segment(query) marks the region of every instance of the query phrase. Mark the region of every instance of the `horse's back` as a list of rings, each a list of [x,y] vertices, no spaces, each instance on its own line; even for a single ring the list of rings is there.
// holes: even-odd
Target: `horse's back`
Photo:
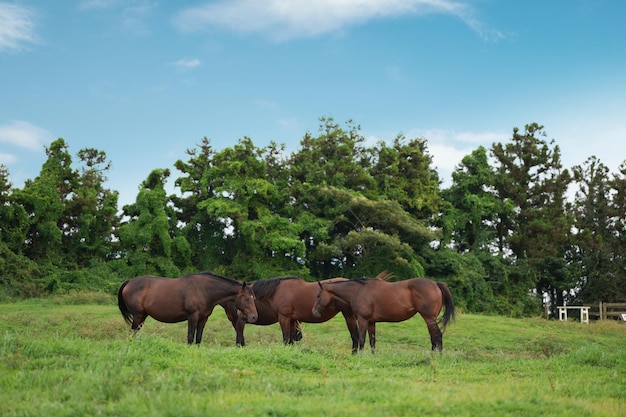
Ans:
[[[433,310],[439,311],[441,307],[441,292],[435,282],[424,278],[412,278],[412,279],[390,282],[377,279],[368,280],[356,299],[356,309],[360,315],[370,317],[376,321],[400,321],[408,319],[417,313],[429,313]]]
[[[128,307],[136,311],[144,311],[159,321],[168,322],[176,322],[184,319],[185,290],[180,278],[166,278],[154,276],[139,276],[130,280],[122,292]]]
[[[127,303],[131,303],[136,300],[140,298],[144,298],[147,293],[154,285],[158,285],[157,283],[164,279],[164,278],[153,276],[139,276],[128,280],[124,286],[122,290],[122,294]]]
[[[407,285],[407,287],[417,292],[423,296],[430,298],[432,297],[437,298],[441,298],[441,291],[436,281],[431,280],[426,278],[418,277],[420,278],[414,278],[404,281]]]
[[[183,284],[182,278],[168,278],[146,275],[148,276],[139,276],[129,280],[124,291],[126,293],[135,293],[148,292],[165,293],[169,292],[169,296],[174,296],[178,293],[177,289],[182,288]]]

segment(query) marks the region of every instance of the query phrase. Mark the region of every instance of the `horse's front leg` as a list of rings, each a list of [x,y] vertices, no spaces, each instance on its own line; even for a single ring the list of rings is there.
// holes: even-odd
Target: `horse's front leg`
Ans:
[[[237,318],[235,323],[236,337],[236,345],[239,346],[245,346],[244,330],[246,322],[246,321],[240,318]]]
[[[356,317],[350,315],[345,313],[343,313],[350,335],[352,343],[352,354],[356,354],[358,349],[359,343],[359,329]]]
[[[361,352],[364,348],[366,337],[367,332],[369,325],[368,321],[367,320],[360,317],[358,319],[359,342],[359,349]]]

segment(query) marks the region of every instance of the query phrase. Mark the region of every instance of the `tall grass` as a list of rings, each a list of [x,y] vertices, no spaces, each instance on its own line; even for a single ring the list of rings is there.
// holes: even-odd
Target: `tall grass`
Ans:
[[[626,326],[613,322],[592,323],[550,322],[540,319],[518,319],[462,314],[444,335],[444,353],[431,353],[429,337],[423,320],[418,317],[402,323],[380,323],[377,327],[377,351],[351,356],[349,335],[341,317],[322,324],[304,324],[304,340],[293,346],[282,346],[279,326],[246,326],[247,347],[234,347],[234,331],[219,306],[209,319],[201,347],[186,345],[186,323],[165,324],[149,319],[139,333],[131,336],[115,305],[60,303],[56,300],[39,300],[0,305],[0,416],[148,415],[153,416],[340,416],[353,415],[386,416],[625,416]]]

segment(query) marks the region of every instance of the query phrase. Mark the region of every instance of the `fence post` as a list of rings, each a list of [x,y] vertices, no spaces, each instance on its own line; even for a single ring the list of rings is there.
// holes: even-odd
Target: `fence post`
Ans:
[[[604,312],[605,305],[604,307],[602,301],[600,301],[599,304],[599,308],[600,320],[603,320],[605,315]]]
[[[549,305],[548,303],[544,303],[544,307],[545,315],[546,320],[549,320]]]

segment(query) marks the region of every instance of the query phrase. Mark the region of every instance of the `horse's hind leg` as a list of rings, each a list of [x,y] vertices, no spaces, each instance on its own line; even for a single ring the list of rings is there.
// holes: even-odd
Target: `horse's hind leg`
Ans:
[[[292,337],[292,339],[296,342],[302,340],[303,336],[302,328],[301,325],[300,321],[295,321],[294,326]]]
[[[433,351],[437,349],[441,352],[443,348],[442,333],[437,323],[435,318],[426,320],[427,325],[431,340],[432,348]]]
[[[201,318],[198,321],[196,328],[196,332],[195,336],[196,340],[196,344],[199,345],[201,342],[203,335],[204,328],[208,319],[208,315],[207,317]]]
[[[367,332],[369,327],[369,323],[367,320],[358,318],[359,343],[359,349],[361,352],[364,348],[366,337]]]
[[[284,344],[293,344],[294,342],[292,337],[293,329],[293,323],[291,319],[282,316],[278,319],[282,332],[283,340]]]
[[[370,324],[368,328],[369,340],[372,353],[375,353],[376,335],[376,324],[375,322]]]
[[[131,328],[134,332],[135,333],[139,331],[142,327],[145,320],[147,316],[144,312],[138,312],[135,314],[133,314],[133,319],[131,324]]]
[[[188,317],[188,330],[187,341],[189,345],[193,344],[195,333],[196,335],[196,330],[198,325],[199,319],[197,315],[192,315]]]

